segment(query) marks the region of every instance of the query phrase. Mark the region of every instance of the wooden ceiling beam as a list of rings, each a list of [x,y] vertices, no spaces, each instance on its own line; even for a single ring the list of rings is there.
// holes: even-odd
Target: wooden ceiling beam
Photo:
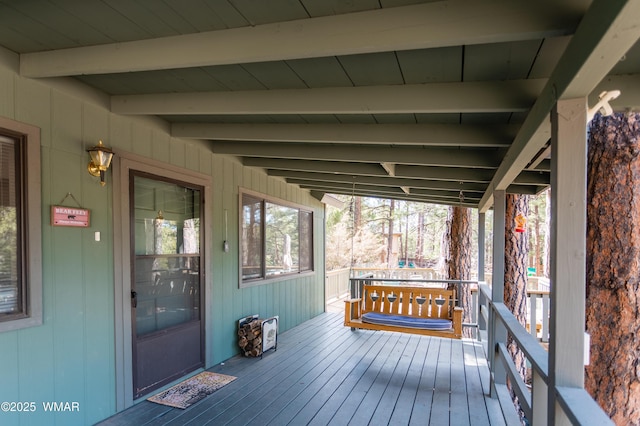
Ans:
[[[301,179],[287,179],[287,183],[294,184],[299,186],[304,189],[328,193],[360,196],[365,197],[373,197],[393,199],[424,202],[440,204],[460,205],[460,201],[457,193],[451,194],[441,191],[434,191],[430,192],[425,190],[412,190],[411,194],[407,194],[399,187],[380,187],[368,185],[356,185],[355,189],[351,185],[333,182],[322,184],[322,182],[308,181]],[[462,203],[463,206],[470,207],[476,207],[480,197],[465,197]]]
[[[257,167],[265,169],[301,171],[313,171],[321,173],[331,173],[349,175],[376,176],[388,176],[387,172],[378,164],[366,163],[350,163],[338,161],[325,161],[303,160],[292,159],[270,158],[245,157],[241,160],[244,166]]]
[[[375,198],[379,199],[418,202],[430,204],[454,206],[460,206],[470,208],[477,208],[477,203],[469,202],[466,201],[461,203],[453,199],[448,198],[430,197],[426,197],[403,194],[404,195],[388,194],[383,194],[369,193],[360,191],[356,191],[353,195],[357,196]],[[327,193],[347,195],[352,195],[350,191],[336,189]],[[310,188],[305,188],[300,186],[305,189],[312,189]],[[322,189],[318,189],[318,191],[322,191]]]
[[[268,175],[273,176],[285,177],[287,179],[302,179],[311,181],[328,182],[368,185],[384,187],[403,187],[441,190],[461,191],[470,192],[482,194],[486,189],[486,184],[478,183],[471,183],[444,181],[438,181],[385,177],[363,176],[354,176],[307,172],[280,170],[267,170]]]
[[[266,144],[254,142],[228,142],[219,141],[210,143],[213,153],[232,155],[243,157],[265,157],[287,159],[338,161],[370,163],[378,163],[382,158],[391,163],[436,166],[487,168],[494,168],[498,166],[503,157],[504,150],[497,148],[487,148],[463,149],[432,147],[397,147],[336,145],[329,148],[324,144],[304,144],[274,143]]]
[[[490,125],[432,124],[258,124],[254,123],[234,124],[192,123],[174,123],[171,127],[172,136],[187,139],[287,142],[298,143],[346,143],[410,145],[508,147],[517,133],[518,125]]]
[[[368,176],[388,176],[386,171],[378,164],[362,163],[352,163],[341,161],[323,161],[271,158],[245,157],[241,160],[243,165],[251,167],[259,167],[263,169],[290,170],[306,171],[313,170],[322,173],[333,173],[349,175]]]
[[[531,185],[542,186],[546,186],[550,185],[550,172],[537,171],[531,170],[523,170],[514,180],[514,184]]]
[[[321,114],[459,113],[520,112],[529,110],[545,83],[546,79],[436,83],[422,84],[301,89],[173,93],[111,96],[111,112],[126,115],[208,115]],[[176,127],[175,134],[181,133]]]
[[[398,165],[396,168],[396,176],[400,178],[425,179],[434,180],[444,180],[458,182],[467,182],[488,183],[492,178],[495,171],[491,169],[463,168],[451,167],[422,166],[407,165]]]
[[[114,73],[209,66],[381,52],[536,39],[572,33],[584,11],[575,6],[586,2],[576,2],[561,9],[555,0],[540,0],[533,2],[516,2],[509,0],[497,0],[478,2],[474,0],[463,0],[446,3],[436,2],[260,25],[143,40],[23,54],[20,59],[20,74],[31,78]]]
[[[332,173],[353,176],[390,176],[380,164],[366,163],[359,163],[336,161],[322,161],[270,158],[244,157],[242,161],[245,166],[257,167],[265,169],[301,171],[312,171],[320,173]],[[450,167],[403,165],[396,165],[395,170],[396,177],[400,178],[419,179],[441,180],[461,182],[489,183],[495,171],[491,169]]]

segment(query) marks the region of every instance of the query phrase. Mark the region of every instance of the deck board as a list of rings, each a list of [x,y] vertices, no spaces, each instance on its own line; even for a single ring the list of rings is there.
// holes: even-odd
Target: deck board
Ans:
[[[410,336],[409,340],[405,346],[402,354],[386,385],[373,414],[371,420],[370,425],[385,425],[389,424],[401,392],[405,383],[410,365],[417,348],[419,340],[418,336]]]
[[[440,349],[440,344],[444,341],[441,339],[429,339],[429,345],[420,379],[419,389],[415,399],[409,425],[424,425],[429,423],[435,388],[435,380],[437,368],[437,362]]]
[[[414,405],[419,388],[421,376],[427,352],[431,338],[420,337],[412,357],[406,376],[399,393],[398,398],[388,424],[403,425],[409,425]]]
[[[321,407],[316,407],[321,404],[315,403],[315,399],[298,414],[295,418],[296,423],[302,424],[306,424],[309,418],[308,424],[312,425],[321,426],[329,424],[346,400],[362,377],[368,370],[373,361],[387,344],[393,336],[391,333],[372,333],[379,336],[378,345],[365,352],[361,361],[348,374],[335,391],[327,390],[332,393],[325,403],[324,401]],[[313,411],[317,408],[317,412]],[[279,424],[274,422],[275,425]]]
[[[367,407],[360,407],[368,392],[381,370],[386,360],[398,344],[402,335],[394,333],[387,343],[372,361],[356,385],[332,418],[331,423],[336,425],[349,424],[353,416],[359,411],[367,409]],[[369,331],[361,331],[354,331],[354,334],[369,333]]]
[[[463,352],[463,346],[461,342],[452,342],[450,364],[450,402],[451,406],[450,413],[450,423],[461,426],[470,425],[469,411],[467,391],[467,385],[465,363]]]
[[[270,424],[277,425],[287,424],[291,422],[295,424],[307,424],[315,421],[318,424],[327,424],[336,410],[329,411],[330,417],[323,422],[319,413],[326,406],[330,406],[329,401],[337,394],[341,402],[349,393],[355,381],[354,373],[360,377],[357,372],[359,368],[367,365],[366,353],[377,352],[385,342],[381,333],[367,336],[366,342],[343,363],[336,363],[341,367],[337,370],[332,371],[321,380],[319,380],[308,386],[274,417],[270,419]]]
[[[451,340],[448,339],[441,342],[437,360],[435,376],[434,392],[432,402],[431,413],[429,419],[430,424],[438,425],[439,424],[450,424],[450,410],[451,370]]]
[[[489,374],[483,348],[478,342],[470,339],[456,340],[379,331],[355,330],[343,326],[341,313],[326,313],[279,335],[277,351],[268,351],[263,359],[235,357],[208,370],[236,376],[236,380],[188,409],[182,410],[143,401],[99,424],[105,426],[224,425],[266,424],[275,425],[429,425],[505,425],[498,401],[488,396]]]
[[[490,425],[488,414],[481,381],[481,372],[476,361],[476,355],[474,347],[467,345],[463,345],[463,352],[465,372],[466,388],[467,397],[469,412],[469,421],[472,426],[486,426]]]

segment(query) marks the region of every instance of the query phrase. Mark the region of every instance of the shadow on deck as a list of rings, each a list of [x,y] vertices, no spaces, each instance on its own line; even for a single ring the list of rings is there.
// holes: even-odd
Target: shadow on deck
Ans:
[[[186,410],[177,409],[144,401],[104,421],[100,425],[245,425],[249,424],[272,425],[363,425],[367,424],[426,425],[506,425],[498,400],[488,397],[489,373],[482,345],[474,340],[455,340],[378,331],[352,330],[343,326],[343,314],[328,312],[279,335],[278,350],[266,352],[263,359],[235,357],[208,370],[239,377],[233,382]]]

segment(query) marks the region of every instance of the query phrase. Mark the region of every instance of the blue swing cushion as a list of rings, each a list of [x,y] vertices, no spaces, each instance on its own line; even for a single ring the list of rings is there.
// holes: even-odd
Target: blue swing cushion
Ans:
[[[385,314],[373,312],[368,312],[362,315],[362,322],[372,324],[421,329],[436,330],[450,330],[452,327],[452,321],[444,319],[420,318],[406,316]]]

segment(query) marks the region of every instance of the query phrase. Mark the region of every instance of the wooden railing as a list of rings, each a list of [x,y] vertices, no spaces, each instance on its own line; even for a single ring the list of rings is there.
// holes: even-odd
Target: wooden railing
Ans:
[[[355,278],[362,275],[371,274],[374,278],[389,279],[409,279],[416,278],[414,279],[437,280],[442,279],[442,277],[435,269],[431,268],[368,268],[358,267],[356,268],[351,268],[351,278]]]
[[[350,268],[344,268],[327,272],[325,278],[325,298],[327,302],[333,299],[337,299],[349,293],[349,288]]]
[[[549,355],[534,336],[523,327],[503,303],[492,301],[492,289],[481,282],[478,287],[478,321],[479,337],[487,343],[485,347],[492,377],[491,396],[499,398],[503,407],[511,405],[510,395],[506,384],[508,380],[530,425],[543,425],[547,423],[549,409],[548,405],[549,391]],[[572,423],[583,425],[605,425],[612,424],[610,419],[584,389],[557,387],[551,391],[556,393],[558,404]],[[506,346],[506,335],[511,336],[525,356],[532,369],[532,379],[530,390],[518,372]],[[538,294],[545,296],[544,292],[532,292],[537,296],[530,300],[538,300]]]
[[[532,336],[545,343],[549,341],[549,322],[550,304],[549,291],[529,290],[527,293],[527,307],[528,311],[527,320],[529,332]],[[538,332],[538,324],[540,328]]]

